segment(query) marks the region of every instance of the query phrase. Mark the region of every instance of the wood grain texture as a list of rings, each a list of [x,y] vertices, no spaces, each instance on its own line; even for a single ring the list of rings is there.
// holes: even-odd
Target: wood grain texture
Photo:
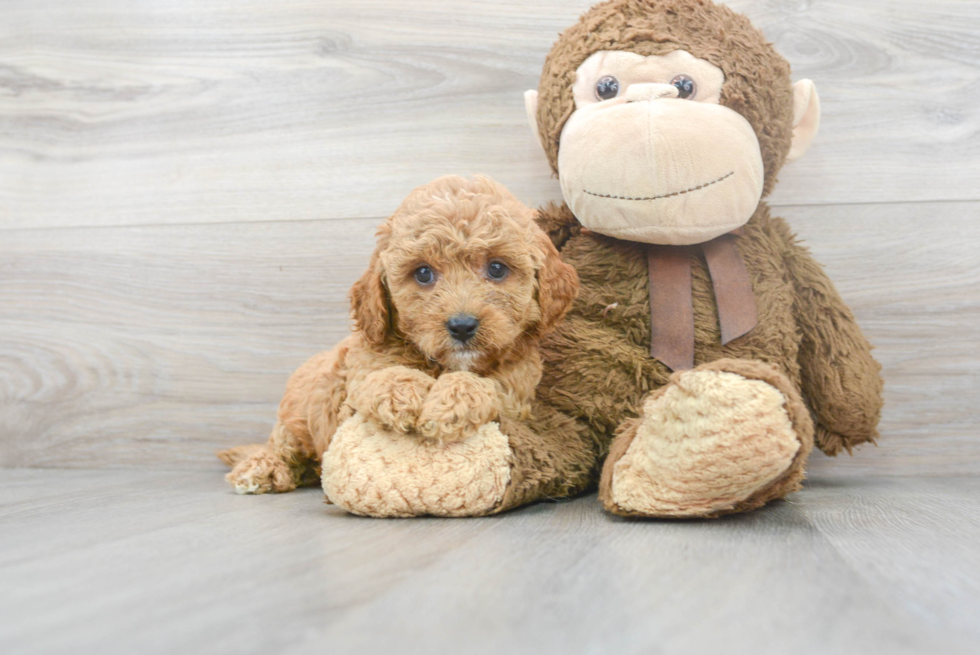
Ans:
[[[217,468],[214,449],[264,439],[272,426],[276,407],[289,373],[310,355],[332,345],[348,332],[346,291],[367,265],[377,219],[261,223],[7,231],[0,247],[0,466],[83,467]],[[886,403],[880,447],[863,447],[854,458],[813,456],[811,470],[863,474],[955,474],[980,472],[978,344],[980,340],[980,202],[790,207],[780,210],[827,268],[877,349],[886,381]]]
[[[897,653],[974,654],[980,641],[980,553],[980,479],[815,479],[805,491],[764,511],[707,522],[626,521],[603,513],[593,495],[565,503],[536,505],[495,518],[379,520],[353,517],[323,503],[316,489],[265,497],[236,497],[215,472],[2,471],[0,494],[0,651],[17,654],[230,652],[241,653],[655,653]]]
[[[0,460],[5,465],[69,466],[211,464],[215,447],[265,439],[288,374],[311,354],[333,345],[348,333],[346,292],[367,264],[377,220],[361,220],[9,232],[0,253],[0,362]]]
[[[86,2],[15,0],[4,3],[0,35],[0,228],[355,218],[386,215],[411,188],[441,174],[483,172],[497,178],[534,205],[561,195],[524,120],[522,91],[536,86],[541,64],[557,33],[572,23],[593,0],[522,2],[343,0],[277,2],[200,0]],[[980,137],[980,4],[955,0],[874,2],[783,0],[762,3],[739,0],[729,4],[748,14],[793,64],[796,76],[814,79],[823,99],[823,128],[811,153],[784,171],[774,204],[978,199]]]

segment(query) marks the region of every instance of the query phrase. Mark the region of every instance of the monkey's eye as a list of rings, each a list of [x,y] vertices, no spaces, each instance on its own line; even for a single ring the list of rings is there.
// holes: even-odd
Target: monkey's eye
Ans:
[[[616,97],[619,92],[619,82],[615,77],[609,76],[601,77],[596,84],[595,91],[597,98],[601,100],[607,100]]]
[[[670,83],[678,89],[678,97],[681,99],[689,99],[695,96],[697,88],[695,81],[687,75],[682,74],[675,77]]]
[[[414,277],[417,283],[423,286],[427,286],[433,283],[435,279],[435,272],[429,267],[425,265],[418,267],[414,272]]]
[[[506,278],[510,271],[509,267],[505,264],[499,261],[491,261],[488,265],[487,270],[487,274],[492,280],[501,281]]]

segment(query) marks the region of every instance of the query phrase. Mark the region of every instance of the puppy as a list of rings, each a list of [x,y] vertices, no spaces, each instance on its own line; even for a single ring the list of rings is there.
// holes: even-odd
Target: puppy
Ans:
[[[377,232],[377,244],[368,269],[350,290],[354,333],[329,351],[314,356],[291,376],[278,411],[278,419],[267,444],[236,447],[217,454],[233,470],[225,477],[239,493],[285,492],[318,479],[320,460],[339,424],[356,412],[380,428],[446,443],[465,439],[483,425],[500,417],[526,419],[542,370],[537,341],[562,318],[579,291],[576,270],[562,262],[553,244],[535,223],[533,211],[514,198],[504,187],[489,179],[446,176],[414,190]]]

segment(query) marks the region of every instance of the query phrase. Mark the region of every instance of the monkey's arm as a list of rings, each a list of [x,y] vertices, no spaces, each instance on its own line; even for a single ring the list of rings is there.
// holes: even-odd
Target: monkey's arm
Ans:
[[[812,257],[807,249],[797,243],[795,237],[781,220],[776,219],[778,226],[784,237],[784,259],[796,289],[795,311],[802,338],[799,359],[801,368],[803,392],[814,416],[816,427],[816,444],[825,454],[834,455],[865,442],[874,442],[878,436],[877,426],[882,408],[882,381],[879,363],[871,356],[871,347],[858,326],[852,314],[819,264]]]
[[[551,202],[538,210],[535,219],[538,225],[549,237],[557,249],[561,250],[566,241],[580,232],[582,227],[565,203],[559,204]]]

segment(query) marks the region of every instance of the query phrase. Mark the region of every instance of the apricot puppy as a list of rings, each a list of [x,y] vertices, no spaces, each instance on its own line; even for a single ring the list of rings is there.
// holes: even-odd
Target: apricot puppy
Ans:
[[[317,480],[321,458],[339,424],[356,413],[382,429],[446,443],[466,439],[488,422],[504,417],[524,421],[543,371],[537,341],[564,316],[579,290],[576,270],[562,262],[553,244],[534,222],[534,212],[514,198],[505,188],[483,176],[470,180],[448,175],[414,190],[377,232],[377,245],[368,269],[349,292],[355,332],[331,350],[314,356],[291,376],[278,413],[278,421],[267,443],[236,447],[219,453],[219,458],[234,468],[226,477],[239,493],[284,492]]]

